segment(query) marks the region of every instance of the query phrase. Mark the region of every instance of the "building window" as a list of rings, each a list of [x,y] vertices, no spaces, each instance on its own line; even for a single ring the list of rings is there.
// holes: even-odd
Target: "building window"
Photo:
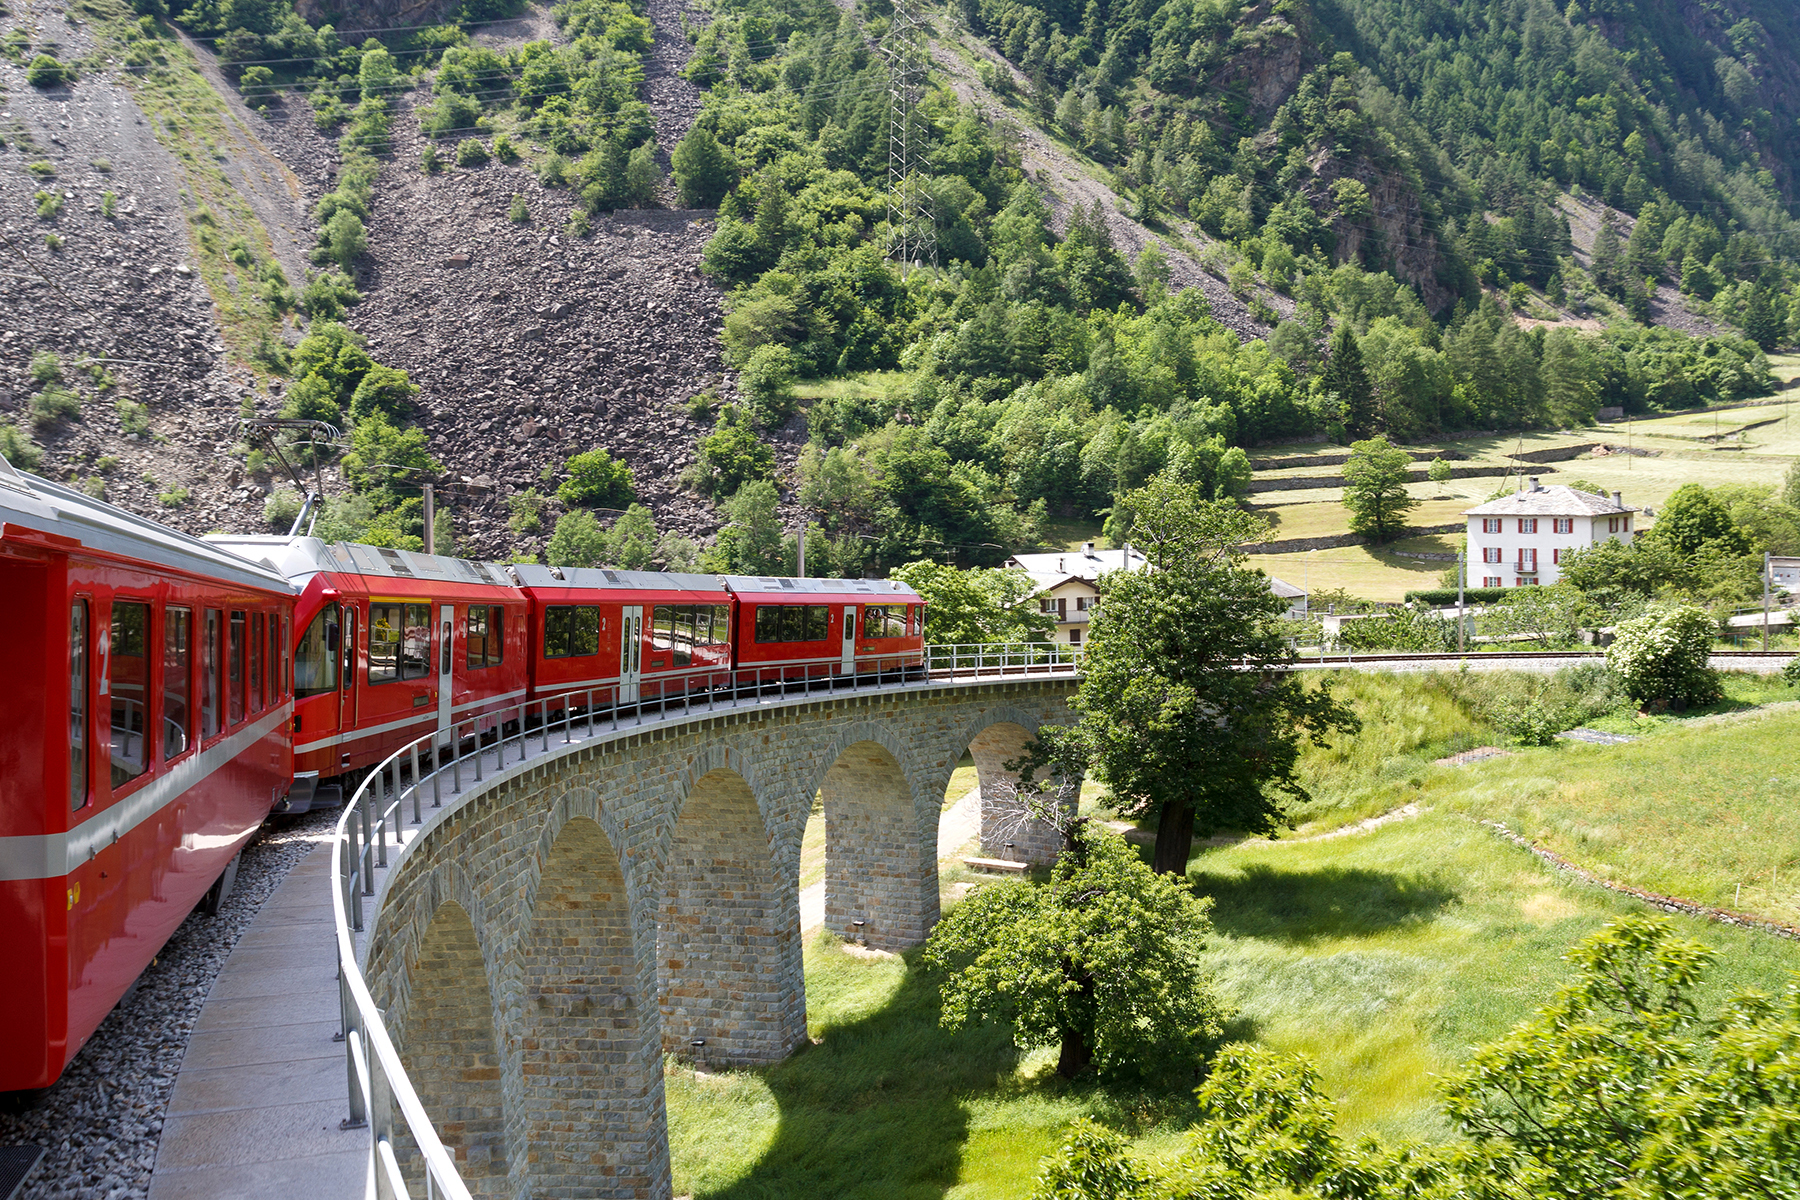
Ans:
[[[1622,518],[1624,532],[1632,532],[1632,518],[1629,514]]]
[[[1552,550],[1553,565],[1561,565],[1563,559],[1564,549],[1560,548],[1556,548]]]
[[[1482,550],[1484,562],[1495,563],[1501,562],[1503,552],[1500,547],[1487,547]]]
[[[1520,577],[1515,580],[1515,587],[1538,586],[1538,581],[1534,578],[1528,578]]]
[[[1501,588],[1503,585],[1503,577],[1483,577],[1483,582],[1482,586],[1485,588]]]
[[[1090,597],[1081,596],[1076,598],[1076,612],[1087,612],[1090,606]]]
[[[1518,553],[1518,568],[1521,572],[1526,571],[1535,571],[1537,567],[1536,550],[1532,548],[1521,548]]]
[[[1069,644],[1073,646],[1082,644],[1082,630],[1078,627],[1069,630]]]
[[[1558,534],[1568,534],[1573,532],[1573,526],[1574,522],[1573,518],[1555,518],[1553,524],[1554,532]]]
[[[1498,533],[1502,532],[1502,519],[1498,518],[1484,518],[1482,522],[1482,532],[1487,533]]]
[[[1608,523],[1608,529],[1609,533],[1618,533],[1620,530],[1620,519],[1617,517],[1610,517]]]
[[[1537,531],[1537,520],[1534,518],[1521,518],[1518,522],[1520,534],[1535,534]]]

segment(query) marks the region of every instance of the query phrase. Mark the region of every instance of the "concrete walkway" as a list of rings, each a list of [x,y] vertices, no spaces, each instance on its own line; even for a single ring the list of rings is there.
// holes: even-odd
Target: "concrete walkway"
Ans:
[[[980,834],[980,792],[978,786],[971,789],[941,814],[938,838],[939,862],[956,857],[968,842]],[[801,890],[799,897],[799,906],[802,934],[809,934],[823,924],[825,908],[825,884],[821,881]]]
[[[346,1112],[347,1081],[343,1043],[332,1042],[340,1021],[332,922],[329,846],[321,845],[296,863],[237,943],[215,981],[187,1047],[166,1116],[149,1190],[150,1200],[220,1200],[253,1196],[261,1200],[332,1200],[363,1195],[368,1161],[368,1131],[339,1131]]]

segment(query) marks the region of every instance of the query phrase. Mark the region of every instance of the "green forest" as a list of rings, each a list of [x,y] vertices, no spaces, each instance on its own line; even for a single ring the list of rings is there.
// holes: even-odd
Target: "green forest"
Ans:
[[[680,204],[719,210],[704,269],[728,293],[724,346],[742,401],[695,398],[712,420],[689,480],[742,526],[766,517],[780,484],[820,514],[818,563],[847,573],[927,554],[985,563],[1039,539],[1045,518],[1106,519],[1115,497],[1170,465],[1215,497],[1241,488],[1242,448],[1285,441],[1580,426],[1605,405],[1643,414],[1765,396],[1775,387],[1765,357],[1800,332],[1793,204],[1800,24],[1779,0],[1550,5],[1546,0],[1275,0],[966,0],[921,14],[941,38],[965,28],[1017,70],[980,69],[994,91],[1104,175],[1141,223],[1177,242],[1184,227],[1268,332],[1248,341],[1224,328],[1198,290],[1171,290],[1168,259],[1153,246],[1132,258],[1116,247],[1098,205],[1056,219],[1008,130],[959,100],[932,71],[913,119],[918,168],[900,198],[889,189],[889,80],[896,14],[889,1],[717,0],[685,25],[695,50],[685,72],[707,95],[695,128],[670,152]],[[480,155],[533,162],[543,186],[569,191],[573,236],[593,211],[656,203],[664,179],[640,87],[650,25],[624,0],[568,0],[552,9],[564,37],[502,53],[471,43],[469,28],[501,14],[497,0],[471,0],[454,22],[353,45],[298,18],[285,0],[198,0],[171,18],[215,42],[249,98],[304,97],[346,154],[338,188],[318,205],[320,271],[296,300],[316,315],[343,318],[397,92],[417,90],[427,172]],[[894,202],[934,227],[936,259],[909,271],[892,254]],[[1651,322],[1658,288],[1724,332],[1696,337]],[[779,543],[726,536],[714,566],[777,567]],[[886,382],[799,404],[794,381],[872,373]],[[768,450],[770,429],[804,420],[807,447],[791,469]],[[1573,201],[1605,208],[1589,254],[1575,254]]]

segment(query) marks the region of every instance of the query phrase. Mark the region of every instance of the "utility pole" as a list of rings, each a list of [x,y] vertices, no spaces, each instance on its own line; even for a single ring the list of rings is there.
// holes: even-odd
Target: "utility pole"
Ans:
[[[807,578],[805,544],[807,533],[807,516],[806,511],[802,509],[798,521],[796,578]]]
[[[913,6],[916,0],[900,0],[895,5],[887,36],[878,48],[889,69],[889,153],[887,214],[890,232],[890,256],[898,260],[903,277],[912,265],[935,264],[937,256],[935,217],[931,197],[922,180],[925,134],[917,122],[916,112],[926,75],[925,33],[923,20]]]
[[[1465,647],[1465,596],[1466,574],[1466,538],[1465,547],[1458,551],[1457,560],[1458,593],[1457,614],[1458,652],[1463,654]]]
[[[435,554],[435,505],[434,488],[432,484],[423,484],[424,553]]]
[[[1763,593],[1763,608],[1762,647],[1763,652],[1767,653],[1769,649],[1770,587],[1771,567],[1771,559],[1770,552],[1765,549],[1762,575]]]

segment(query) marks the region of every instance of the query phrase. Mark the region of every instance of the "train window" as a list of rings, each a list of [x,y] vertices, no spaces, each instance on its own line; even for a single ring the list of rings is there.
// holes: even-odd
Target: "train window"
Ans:
[[[730,610],[727,605],[711,606],[711,632],[708,645],[727,645],[730,641]]]
[[[357,611],[352,605],[343,610],[342,627],[342,658],[341,685],[344,691],[350,691],[354,676],[355,650]]]
[[[755,639],[757,643],[819,641],[829,637],[830,608],[822,605],[758,605],[755,616]]]
[[[244,719],[246,613],[239,611],[232,611],[229,616],[227,645],[226,698],[228,724],[234,726]]]
[[[868,638],[890,638],[907,636],[907,611],[901,607],[865,606],[863,613],[863,637]]]
[[[544,658],[580,657],[597,654],[599,649],[599,609],[595,606],[550,606],[545,609]]]
[[[369,646],[369,683],[377,683],[423,678],[429,673],[432,616],[430,605],[419,604],[375,603],[370,606]]]
[[[202,645],[202,738],[211,738],[221,730],[220,707],[221,700],[220,673],[222,666],[219,646],[222,629],[222,614],[220,610],[206,610],[205,617],[204,639]]]
[[[164,761],[169,761],[185,752],[189,747],[191,724],[190,708],[192,655],[191,651],[192,615],[189,609],[170,607],[165,610],[162,675],[162,715],[161,724]]]
[[[294,665],[294,683],[296,697],[308,697],[336,690],[338,683],[338,652],[340,637],[340,609],[338,605],[328,603],[309,625],[299,642]]]
[[[504,652],[504,609],[500,606],[471,606],[468,611],[467,626],[467,665],[471,668],[482,668],[502,664]]]
[[[292,684],[291,660],[289,650],[292,643],[291,636],[290,618],[285,613],[280,617],[279,640],[279,660],[281,668],[282,696],[292,695]]]
[[[72,810],[78,810],[87,804],[87,710],[89,691],[88,658],[88,602],[78,599],[71,605],[70,622],[69,748],[69,790]]]
[[[147,739],[148,686],[149,680],[147,645],[150,609],[147,604],[115,602],[112,607],[111,627],[107,660],[107,683],[110,700],[110,740],[111,782],[115,788],[143,774],[148,764]]]
[[[691,666],[693,646],[695,642],[695,609],[691,606],[655,606],[653,612],[653,648],[658,651],[672,651],[672,666]]]
[[[250,709],[254,712],[263,710],[265,702],[264,665],[265,627],[266,618],[261,612],[251,615],[249,654]]]

